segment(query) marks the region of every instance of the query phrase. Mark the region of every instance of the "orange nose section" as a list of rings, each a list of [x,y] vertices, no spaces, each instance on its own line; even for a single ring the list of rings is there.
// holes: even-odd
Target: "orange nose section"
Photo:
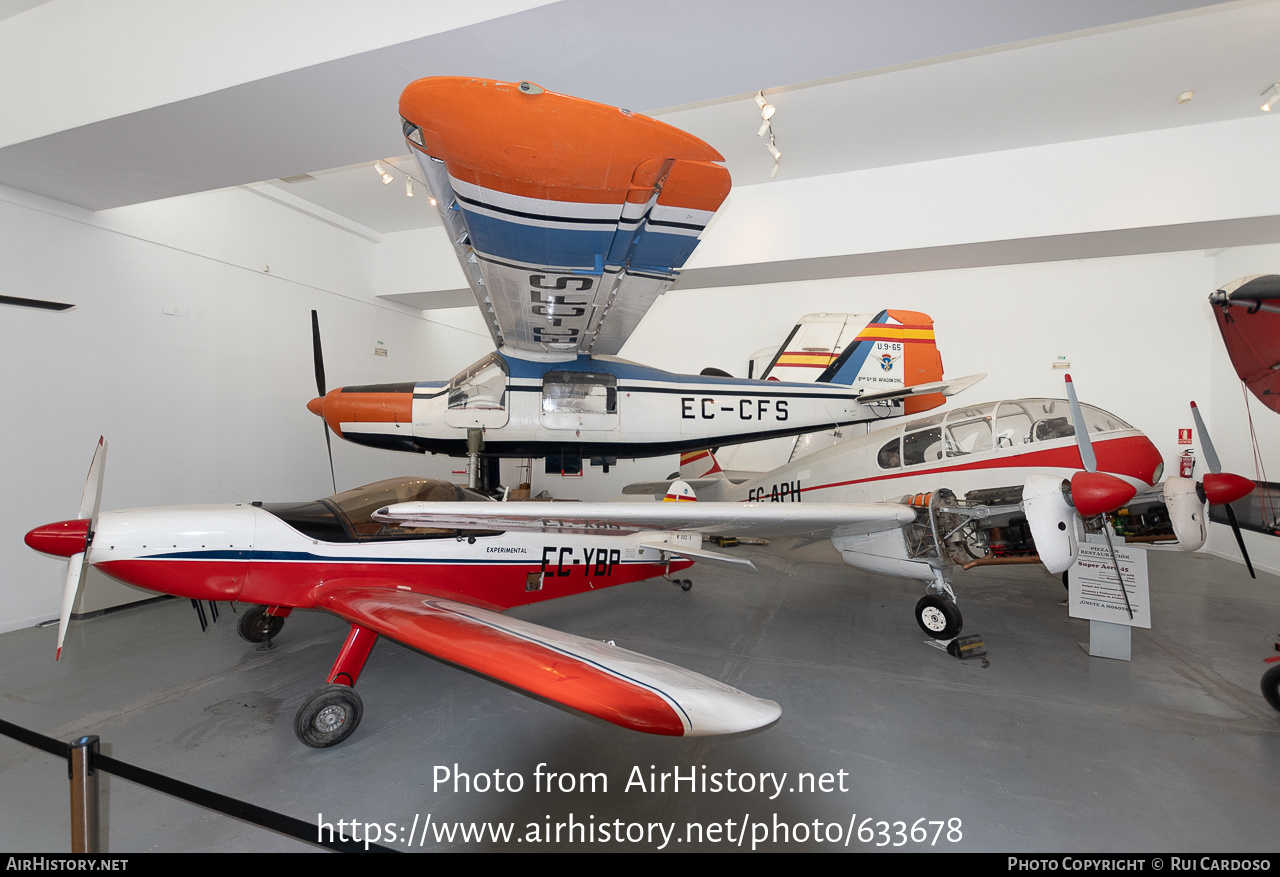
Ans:
[[[367,423],[412,423],[413,384],[401,385],[372,385],[364,387],[337,388],[320,397],[313,398],[307,405],[308,410],[323,418],[336,435],[343,437],[342,424]]]
[[[90,524],[89,519],[79,519],[48,524],[36,528],[27,533],[24,540],[30,548],[43,553],[61,557],[71,557],[77,553],[85,550]]]

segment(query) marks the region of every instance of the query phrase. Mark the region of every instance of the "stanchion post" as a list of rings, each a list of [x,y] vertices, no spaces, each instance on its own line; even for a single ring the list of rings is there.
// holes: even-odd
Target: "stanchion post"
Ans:
[[[84,854],[100,852],[99,829],[99,790],[98,773],[92,760],[99,750],[99,736],[90,735],[71,741],[69,763],[72,853]]]

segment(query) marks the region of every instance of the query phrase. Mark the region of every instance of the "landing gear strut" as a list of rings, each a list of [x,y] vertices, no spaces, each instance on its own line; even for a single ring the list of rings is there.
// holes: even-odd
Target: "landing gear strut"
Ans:
[[[298,739],[306,745],[315,748],[326,748],[342,742],[354,732],[360,723],[364,709],[362,701],[354,686],[377,639],[377,633],[353,624],[328,677],[329,684],[312,693],[303,703],[296,714],[294,728]]]

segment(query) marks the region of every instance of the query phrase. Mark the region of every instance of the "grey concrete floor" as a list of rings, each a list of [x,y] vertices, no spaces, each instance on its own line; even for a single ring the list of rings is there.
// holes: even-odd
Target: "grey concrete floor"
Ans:
[[[1078,644],[1088,638],[1088,623],[1067,617],[1062,585],[1037,567],[1006,567],[961,573],[955,581],[968,632],[984,635],[990,655],[962,662],[926,645],[911,615],[920,587],[847,569],[828,544],[795,551],[741,547],[761,568],[756,575],[703,563],[691,571],[696,586],[687,594],[661,581],[644,582],[516,610],[526,620],[600,639],[682,665],[782,704],[782,719],[761,731],[726,738],[672,739],[636,734],[550,705],[384,640],[375,649],[359,685],[367,712],[354,737],[330,750],[308,750],[293,736],[293,715],[303,698],[321,684],[346,631],[341,620],[316,612],[295,612],[271,652],[260,653],[237,637],[230,613],[203,635],[186,600],[156,603],[73,624],[62,661],[55,665],[53,628],[20,630],[0,636],[1,718],[62,740],[96,733],[111,756],[311,822],[347,820],[395,827],[401,839],[417,819],[412,850],[655,850],[662,841],[605,841],[601,832],[672,830],[667,850],[751,849],[753,831],[766,833],[759,849],[966,851],[1037,852],[1274,852],[1280,721],[1257,688],[1280,627],[1280,579],[1263,574],[1253,583],[1239,566],[1203,555],[1150,554],[1154,629],[1134,631],[1131,663],[1088,657]],[[111,852],[308,850],[314,848],[107,776],[102,800],[106,845]],[[0,737],[0,849],[33,852],[69,851],[65,763]],[[521,774],[521,792],[437,789],[435,776],[454,769],[471,774]],[[626,788],[637,771],[645,777],[675,770],[733,782],[736,790]],[[436,839],[434,830],[456,823],[510,824],[511,842]],[[608,790],[536,791],[538,765],[561,775],[603,774]],[[785,773],[781,794],[739,789],[742,774]],[[597,842],[555,840],[555,825],[574,822]],[[832,774],[830,791],[799,789],[800,773]]]

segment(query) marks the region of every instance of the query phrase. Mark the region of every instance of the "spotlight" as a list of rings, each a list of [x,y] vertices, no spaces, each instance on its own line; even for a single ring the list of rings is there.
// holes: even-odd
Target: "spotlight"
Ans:
[[[405,193],[407,197],[414,197],[414,192],[412,182],[412,178],[406,175],[405,186]]]
[[[1263,93],[1263,102],[1260,107],[1264,111],[1269,111],[1280,103],[1280,82],[1274,84]]]

